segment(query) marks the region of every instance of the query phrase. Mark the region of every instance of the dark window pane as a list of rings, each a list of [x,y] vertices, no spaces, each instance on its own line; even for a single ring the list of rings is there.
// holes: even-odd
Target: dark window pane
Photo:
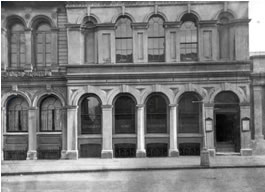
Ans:
[[[81,104],[81,134],[100,134],[101,132],[101,106],[99,100],[95,97],[92,96],[84,98]]]
[[[156,95],[154,95],[148,99],[147,106],[147,133],[167,133],[167,104],[165,100],[162,96]]]
[[[199,133],[199,121],[200,105],[202,105],[198,102],[195,101],[199,101],[197,97],[192,93],[185,93],[182,97],[179,102],[179,132],[182,133]]]
[[[128,96],[121,96],[116,100],[115,105],[115,133],[135,133],[135,107],[136,105],[134,101]]]
[[[147,153],[147,157],[167,157],[168,155],[168,144],[164,143],[149,143],[151,144],[147,144],[146,149]]]
[[[114,150],[115,152],[115,157],[120,158],[132,157],[136,157],[136,145],[134,144],[123,143],[121,144],[115,144]]]

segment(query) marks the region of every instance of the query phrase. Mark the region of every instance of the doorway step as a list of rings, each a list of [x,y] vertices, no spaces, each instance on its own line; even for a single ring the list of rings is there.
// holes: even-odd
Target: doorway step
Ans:
[[[216,145],[216,151],[218,152],[222,152],[220,153],[226,152],[230,153],[233,152],[231,153],[235,152],[235,144],[234,144],[230,142],[218,142]]]

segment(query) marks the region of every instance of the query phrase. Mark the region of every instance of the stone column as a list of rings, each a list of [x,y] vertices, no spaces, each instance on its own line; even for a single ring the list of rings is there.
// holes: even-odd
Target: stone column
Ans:
[[[65,108],[63,108],[61,112],[61,120],[62,118],[61,122],[62,136],[62,144],[61,159],[65,159],[66,158],[67,148],[67,109]]]
[[[67,109],[67,149],[65,157],[67,159],[77,159],[78,157],[77,140],[77,114],[78,106],[68,106]]]
[[[1,70],[4,71],[5,71],[8,66],[8,50],[7,35],[7,30],[5,28],[1,28]]]
[[[6,131],[6,109],[7,108],[3,107],[1,109],[1,155],[2,153],[1,158],[1,160],[4,160],[4,143],[5,145],[4,141],[4,137],[3,135]]]
[[[205,111],[205,107],[203,102],[201,103],[202,111],[201,109],[202,113],[202,125],[203,141],[203,146],[200,156],[201,164],[200,162],[201,166],[208,166],[206,167],[210,166],[210,155],[209,151],[207,147],[206,133],[205,126],[205,119],[206,121],[205,116],[206,116]]]
[[[264,125],[263,124],[263,105],[262,101],[263,97],[263,90],[261,85],[256,85],[258,86],[253,86],[253,94],[254,100],[253,98],[254,104],[254,119],[255,135],[255,139],[253,149],[254,147],[253,153],[256,155],[265,155],[265,143],[264,136],[262,130]]]
[[[240,107],[240,131],[241,143],[241,147],[240,152],[242,156],[247,156],[252,155],[251,143],[250,120],[250,105],[248,104],[241,104]],[[243,121],[244,119],[249,122],[249,127],[246,131],[246,128],[243,127]]]
[[[177,104],[171,104],[169,105],[170,109],[170,143],[169,156],[172,157],[178,157],[179,155],[179,153],[177,145]]]
[[[37,158],[37,139],[36,135],[37,121],[38,109],[33,107],[28,109],[28,145],[27,160],[36,160]]]
[[[32,59],[32,55],[34,55],[34,53],[32,51],[32,30],[30,29],[26,29],[25,32],[25,43],[26,49],[25,53],[26,61],[25,71],[28,72],[32,71],[33,67],[32,62],[33,64]]]
[[[112,140],[112,107],[114,106],[110,105],[102,105],[102,120],[103,118],[102,124],[103,128],[102,129],[102,135],[103,139],[102,143],[102,148],[101,157],[104,158],[111,158],[113,157]]]
[[[214,157],[216,153],[214,142],[214,121],[213,123],[214,115],[214,108],[213,104],[210,104],[208,103],[204,105],[205,109],[205,122],[206,120],[208,121],[208,125],[205,124],[206,133],[206,135],[207,147],[210,153],[210,156]],[[208,127],[208,129],[206,129],[207,125]]]
[[[144,105],[137,105],[137,148],[136,157],[146,157],[145,142],[145,137],[144,120]]]

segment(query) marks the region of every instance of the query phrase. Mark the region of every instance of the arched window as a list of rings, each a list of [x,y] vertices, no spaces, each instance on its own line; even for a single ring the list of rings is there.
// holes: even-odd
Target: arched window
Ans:
[[[164,28],[163,23],[164,25],[164,21],[161,17],[157,16],[154,16],[150,18],[148,25],[148,61],[151,62],[161,62],[165,60],[165,35]]]
[[[221,15],[220,13],[219,20],[218,30],[219,36],[219,45],[220,59],[224,59],[224,60],[228,59],[233,58],[235,54],[234,53],[233,47],[230,46],[232,45],[234,40],[233,36],[230,32],[230,22],[233,17],[230,13],[222,13]],[[230,56],[231,54],[231,58]]]
[[[35,57],[36,67],[46,67],[51,66],[52,60],[51,61],[52,50],[51,41],[52,43],[51,32],[51,28],[49,24],[45,22],[39,22],[35,29]]]
[[[181,27],[180,40],[180,51],[181,61],[194,61],[198,60],[198,50],[197,23],[197,18],[192,14],[186,14],[182,17],[181,21],[182,23]]]
[[[7,132],[24,132],[28,131],[28,104],[25,99],[19,96],[11,99],[7,104]]]
[[[102,115],[101,104],[99,100],[96,96],[88,96],[84,98],[81,103],[81,134],[101,134],[101,121]]]
[[[200,131],[200,116],[201,104],[200,99],[195,93],[189,92],[188,93],[184,93],[179,101],[179,107],[178,105],[179,110],[178,115],[179,129],[179,133],[199,133]]]
[[[131,21],[129,18],[125,17],[121,17],[117,20],[116,25],[116,29],[115,33],[116,39],[116,62],[119,63],[129,63],[133,62],[133,49],[132,34]]]
[[[135,124],[135,110],[136,104],[134,100],[129,96],[123,95],[124,96],[119,96],[115,102],[115,134],[130,133],[136,133]]]
[[[9,28],[9,64],[11,68],[21,68],[25,65],[26,61],[26,55],[25,36],[25,28],[23,24],[19,21],[12,21],[12,25]]]
[[[61,126],[61,121],[63,121],[63,117],[61,115],[61,110],[62,106],[60,101],[57,97],[53,96],[49,96],[42,101],[40,105],[40,131],[46,132],[49,131],[61,131],[62,127]]]
[[[147,133],[167,133],[167,110],[168,106],[166,101],[164,97],[160,95],[152,95],[148,100],[146,106],[146,116],[147,120],[146,125],[147,129]]]
[[[90,64],[98,62],[96,60],[96,43],[95,34],[96,20],[90,17],[86,17],[84,20],[83,24],[84,34],[85,49],[84,51],[85,59],[85,63],[90,63]]]

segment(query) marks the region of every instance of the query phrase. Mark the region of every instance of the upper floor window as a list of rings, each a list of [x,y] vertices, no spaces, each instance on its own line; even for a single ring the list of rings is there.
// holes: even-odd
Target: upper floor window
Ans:
[[[25,29],[21,22],[17,21],[19,22],[15,22],[10,26],[9,31],[9,64],[11,68],[21,68],[25,65],[26,61],[26,55],[25,36]]]
[[[7,104],[7,132],[26,132],[28,129],[28,104],[25,99],[19,96],[11,99]]]
[[[198,60],[198,48],[197,25],[197,21],[196,17],[192,14],[186,14],[182,17],[181,21],[182,23],[181,27],[180,40],[180,53],[181,61],[194,61]]]
[[[60,101],[57,97],[51,96],[49,96],[42,101],[40,105],[40,131],[61,131],[62,127],[61,126],[63,119],[61,116],[61,111],[62,106]]]
[[[130,96],[124,95],[119,97],[118,98],[115,102],[115,132],[116,134],[129,133],[134,133],[136,132],[135,127],[135,111],[136,103]]]
[[[101,109],[101,104],[98,98],[94,96],[88,96],[84,98],[81,103],[81,134],[100,134],[101,132],[101,118],[102,114]]]
[[[219,17],[218,27],[219,39],[219,47],[220,59],[224,59],[225,60],[229,59],[233,59],[235,54],[234,53],[235,50],[233,50],[234,38],[231,30],[230,29],[230,22],[233,17],[230,13],[221,13],[221,15]]]
[[[148,25],[148,61],[151,62],[161,62],[165,60],[165,35],[164,28],[163,23],[164,25],[164,20],[160,17],[158,16],[154,16],[150,18]]]
[[[39,23],[35,30],[35,57],[36,67],[46,67],[51,66],[52,61],[51,57],[52,53],[52,47],[51,45],[52,41],[51,32],[51,28],[49,24],[45,22],[40,22],[42,23]]]
[[[116,29],[115,33],[116,37],[116,62],[119,63],[129,63],[133,62],[133,49],[132,34],[131,21],[129,18],[125,17],[120,17],[116,23]]]
[[[84,31],[84,37],[85,47],[84,45],[85,51],[84,50],[85,59],[85,63],[91,63],[89,64],[95,63],[97,62],[96,47],[96,38],[95,34],[96,20],[90,17],[86,17],[84,23],[82,27],[83,27]]]

